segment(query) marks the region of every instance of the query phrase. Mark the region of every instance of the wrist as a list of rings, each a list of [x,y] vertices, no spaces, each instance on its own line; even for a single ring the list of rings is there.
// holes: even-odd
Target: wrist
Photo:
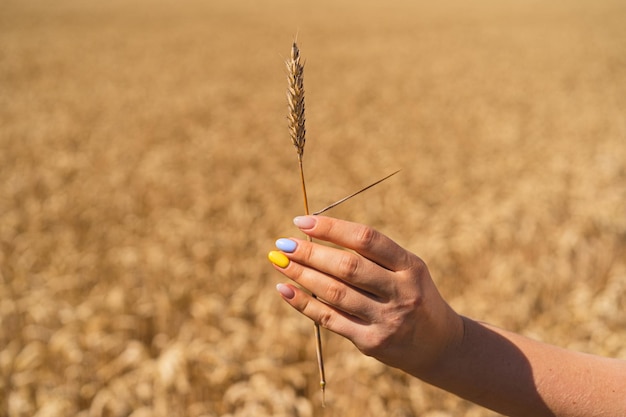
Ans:
[[[435,352],[431,356],[430,360],[421,363],[414,369],[409,371],[409,373],[427,382],[430,382],[449,372],[451,365],[458,361],[462,355],[466,329],[466,318],[458,314],[448,306],[444,321],[439,327],[443,330]]]
[[[439,373],[443,372],[449,365],[457,361],[462,355],[464,348],[465,337],[467,329],[467,318],[458,314],[450,308],[450,313],[448,319],[448,329],[446,341],[439,356],[433,363],[432,371]]]

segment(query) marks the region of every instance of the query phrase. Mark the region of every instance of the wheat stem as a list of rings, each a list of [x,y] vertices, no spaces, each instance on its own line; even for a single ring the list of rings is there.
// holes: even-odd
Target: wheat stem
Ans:
[[[321,330],[319,323],[314,322],[314,332],[316,344],[316,352],[320,382],[320,386],[322,397],[322,407],[325,407],[325,390],[326,382],[322,349]],[[302,159],[302,155],[299,155],[298,158],[304,204],[305,214],[309,216],[309,209],[306,189]],[[312,243],[312,238],[307,235],[307,240]],[[311,295],[316,298],[315,294]]]
[[[292,143],[297,151],[305,214],[309,215],[309,208],[304,175],[303,162],[304,147],[306,140],[305,117],[303,77],[303,66],[300,62],[300,54],[296,42],[293,42],[290,58],[286,62],[289,85],[287,92],[289,130]],[[321,333],[321,329],[319,323],[315,322],[314,326],[316,345],[316,351],[322,398],[322,406],[325,407],[325,391],[326,383],[322,348]],[[308,240],[312,241],[311,237],[307,236]]]

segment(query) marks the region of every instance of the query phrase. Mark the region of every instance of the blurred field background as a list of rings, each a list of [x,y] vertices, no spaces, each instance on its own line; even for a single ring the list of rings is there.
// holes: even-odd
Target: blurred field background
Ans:
[[[311,323],[281,301],[273,288],[281,279],[265,259],[276,238],[296,234],[290,219],[302,213],[296,157],[286,127],[284,59],[296,34],[304,59],[308,134],[304,162],[312,209],[317,209],[399,168],[400,174],[328,214],[373,225],[425,259],[443,294],[459,312],[568,348],[626,359],[626,3],[617,0],[499,1],[300,1],[270,0],[152,1],[4,0],[0,18],[0,416],[144,417],[149,416],[420,416],[427,417],[496,415],[363,357],[348,341],[324,332],[329,407],[321,409]]]

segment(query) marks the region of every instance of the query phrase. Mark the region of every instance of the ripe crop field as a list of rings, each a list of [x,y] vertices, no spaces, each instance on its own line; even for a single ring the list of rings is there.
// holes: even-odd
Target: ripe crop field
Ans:
[[[393,417],[493,416],[497,415],[425,384],[360,354],[350,342],[324,330],[328,407],[321,409],[312,323],[282,302],[273,287],[283,280],[265,258],[279,236],[299,236],[290,219],[303,213],[296,156],[287,131],[284,62],[296,35],[305,64],[307,143],[304,160],[311,210],[322,207],[400,168],[399,174],[327,214],[372,225],[426,260],[443,295],[458,312],[567,348],[626,359],[626,25],[626,3],[620,0],[494,1],[301,1],[269,0],[153,1],[5,0],[0,13],[0,417],[294,416]]]

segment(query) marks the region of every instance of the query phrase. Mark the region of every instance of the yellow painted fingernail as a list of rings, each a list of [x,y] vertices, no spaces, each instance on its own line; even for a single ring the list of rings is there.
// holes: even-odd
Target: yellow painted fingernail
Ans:
[[[288,266],[290,262],[290,261],[282,252],[278,251],[270,251],[268,255],[268,259],[274,264],[282,268],[284,268]]]

